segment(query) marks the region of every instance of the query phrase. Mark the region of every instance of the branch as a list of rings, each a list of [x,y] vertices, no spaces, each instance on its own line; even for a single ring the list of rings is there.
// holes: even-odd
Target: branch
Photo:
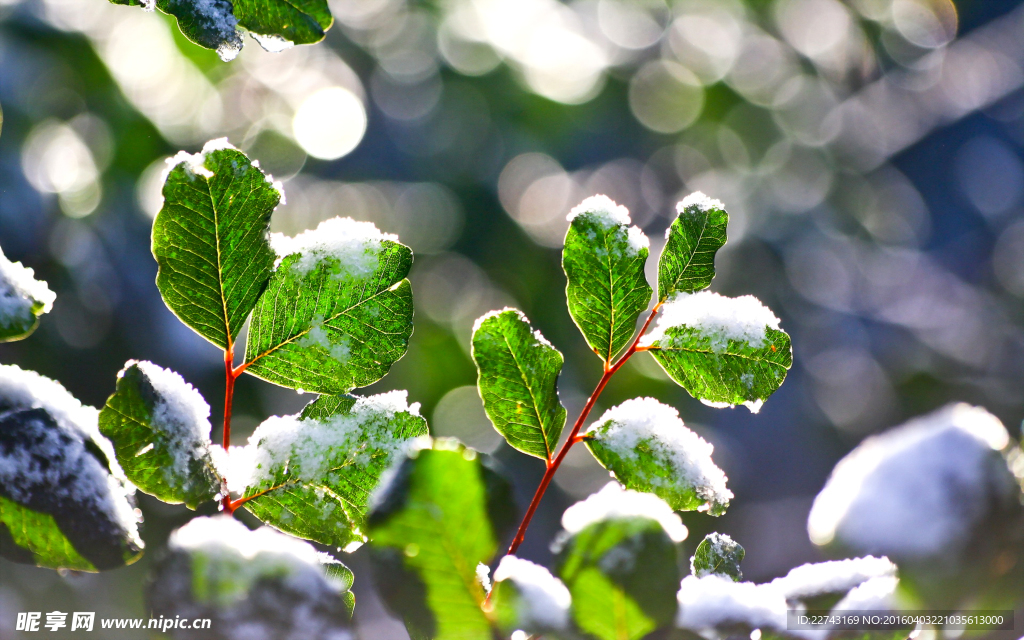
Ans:
[[[233,343],[229,343],[224,352],[224,357],[226,381],[224,411],[222,443],[225,452],[228,452],[230,447],[230,433],[234,386],[235,381],[238,375],[233,368]],[[229,514],[233,513],[235,507],[232,504],[229,493],[225,489],[225,493],[222,502],[223,509]]]
[[[506,555],[514,554],[524,540],[526,531],[555,473],[573,445],[583,440],[579,433],[594,405],[610,379],[632,355],[638,351],[647,349],[638,346],[641,339],[645,334],[650,324],[662,305],[659,301],[655,306],[628,350],[611,366],[606,360],[603,374],[576,421],[567,439],[553,461],[549,463],[525,515],[509,548]]]

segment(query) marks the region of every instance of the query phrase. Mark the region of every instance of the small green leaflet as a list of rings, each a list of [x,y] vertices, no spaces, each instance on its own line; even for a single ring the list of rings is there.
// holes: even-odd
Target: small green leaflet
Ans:
[[[406,406],[406,392],[397,391],[365,398],[346,396],[322,396],[308,405],[299,416],[273,417],[264,422],[254,433],[245,451],[252,463],[252,478],[243,492],[244,506],[263,521],[285,532],[336,547],[362,542],[368,499],[379,483],[381,475],[407,447],[412,438],[428,434],[426,422],[418,413],[418,405]]]
[[[147,609],[156,618],[208,618],[215,638],[231,637],[215,630],[236,627],[245,629],[247,637],[313,639],[352,637],[350,621],[354,605],[353,574],[346,566],[310,545],[265,526],[252,531],[240,522],[226,515],[195,518],[170,535],[167,552],[155,565],[146,594]],[[211,636],[210,630],[189,637]]]
[[[728,298],[709,291],[694,294],[678,293],[663,306],[655,329],[642,340],[642,347],[649,349],[656,360],[671,377],[694,397],[711,406],[745,405],[753,412],[757,412],[764,401],[781,386],[792,363],[792,352],[789,335],[779,329],[779,320],[754,297]]]
[[[406,351],[413,328],[413,304],[411,286],[406,277],[413,261],[411,249],[378,232],[371,224],[336,217],[295,238],[274,238],[284,246],[284,256],[253,311],[246,347],[246,372],[281,386],[327,394],[343,393],[377,382]]]
[[[590,524],[570,537],[557,556],[558,574],[571,592],[573,620],[579,629],[601,640],[637,640],[658,629],[668,626],[674,619],[677,607],[675,596],[680,581],[676,546],[657,520],[635,516],[610,518]]]
[[[399,467],[392,481],[383,488],[369,519],[372,557],[380,570],[374,573],[382,579],[382,592],[390,607],[403,617],[412,637],[439,640],[493,640],[491,622],[481,608],[486,594],[478,576],[478,565],[490,563],[499,548],[499,542],[511,524],[515,509],[509,485],[474,451],[453,440],[436,439],[431,448],[417,451]]]
[[[113,443],[118,461],[130,481],[143,491],[169,503],[185,503],[190,509],[219,496],[222,489],[222,480],[214,465],[211,455],[209,408],[198,392],[173,372],[147,362],[129,361],[119,374],[115,390],[99,414],[99,431]]]
[[[714,260],[716,252],[726,243],[728,215],[720,201],[711,199],[699,192],[695,192],[677,204],[678,216],[667,231],[667,241],[660,258],[658,281],[659,287],[658,298],[662,303],[677,292],[693,293],[708,288],[715,274]]]
[[[511,446],[525,453],[547,460],[551,460],[566,419],[566,411],[560,402],[557,392],[557,379],[563,363],[563,356],[538,331],[533,329],[526,317],[515,308],[489,313],[477,320],[472,339],[472,355],[478,369],[478,388],[487,414],[497,431],[502,434]]]
[[[48,287],[46,283],[35,279],[33,270],[24,266],[19,262],[10,262],[0,249],[0,343],[24,339],[34,332],[39,323],[39,316],[50,311],[56,296]]]
[[[326,0],[206,0],[199,2],[187,0],[110,0],[113,4],[153,7],[176,18],[180,31],[191,41],[205,48],[216,50],[224,62],[236,58],[243,45],[243,28],[268,51],[277,52],[296,44],[309,44],[319,42],[334,22]]]
[[[742,572],[739,566],[745,555],[745,551],[743,547],[734,541],[727,535],[714,532],[707,535],[697,547],[690,561],[691,573],[698,578],[707,575],[714,574],[726,576],[737,582],[742,581]]]
[[[282,194],[245,155],[221,139],[208,142],[202,153],[192,156],[185,154],[169,173],[163,188],[164,205],[153,223],[152,250],[159,267],[156,283],[165,303],[184,323],[219,347],[226,349],[233,343],[268,279],[276,257],[269,243],[269,219]]]
[[[0,553],[10,560],[47,567],[92,571],[112,569],[134,562],[141,556],[143,546],[138,534],[133,509],[119,483],[111,478],[106,459],[97,445],[81,432],[42,407],[0,412]]]
[[[638,227],[631,226],[627,210],[604,196],[595,196],[587,199],[570,213],[571,221],[565,240],[562,257],[562,265],[567,278],[566,296],[570,314],[592,349],[606,363],[627,344],[635,332],[637,318],[649,305],[652,290],[646,279],[644,270],[649,251],[649,240]]]
[[[653,493],[667,502],[673,510],[692,511],[706,511],[716,516],[724,513],[733,495],[726,487],[726,476],[712,461],[713,446],[685,426],[675,409],[650,398],[636,398],[625,402],[605,412],[585,434],[585,442],[598,461],[613,473],[616,479],[628,489]]]

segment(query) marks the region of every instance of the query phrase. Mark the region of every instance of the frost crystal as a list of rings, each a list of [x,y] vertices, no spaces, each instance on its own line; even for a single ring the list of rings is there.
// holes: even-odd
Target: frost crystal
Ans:
[[[869,437],[836,465],[828,482],[816,498],[809,517],[808,529],[812,542],[825,545],[837,538],[844,546],[862,553],[884,554],[898,561],[957,557],[970,540],[977,527],[996,505],[1011,505],[1020,491],[1000,451],[1007,446],[1010,437],[999,420],[983,409],[956,403],[880,435]]]
[[[568,626],[571,595],[565,585],[545,568],[534,563],[508,554],[503,558],[494,574],[495,582],[511,581],[516,587],[521,597],[517,625],[527,629],[564,629]]]
[[[678,627],[699,631],[740,624],[753,628],[768,628],[785,631],[787,622],[787,604],[783,593],[771,584],[758,585],[748,582],[734,582],[729,578],[717,575],[710,575],[699,578],[691,575],[682,580],[677,597],[679,608],[676,623]]]
[[[117,465],[113,447],[98,431],[98,410],[83,405],[58,383],[31,371],[25,371],[14,365],[0,365],[0,414],[28,409],[42,409],[53,418],[58,429],[54,430],[41,420],[25,420],[26,440],[32,443],[32,450],[22,447],[0,450],[0,485],[13,500],[24,503],[45,486],[49,498],[69,501],[102,511],[110,521],[115,522],[128,532],[141,549],[142,544],[137,535],[137,518],[128,500],[121,470]],[[111,472],[87,449],[89,440],[101,449],[111,466]]]
[[[652,487],[682,489],[693,486],[698,497],[706,503],[701,510],[728,503],[734,495],[726,488],[727,477],[714,463],[711,457],[714,447],[686,427],[675,409],[652,398],[636,398],[625,402],[605,412],[588,433],[634,467],[635,479]],[[670,473],[663,475],[649,472],[642,466],[635,466],[642,456],[653,457],[659,469],[667,469]]]
[[[680,518],[664,500],[652,494],[623,489],[617,482],[610,482],[604,488],[568,508],[562,515],[562,526],[570,534],[578,533],[591,524],[614,518],[643,517],[658,521],[671,539],[676,542],[684,541],[688,532]]]
[[[778,330],[780,320],[755,297],[748,295],[732,299],[707,290],[693,294],[679,292],[663,305],[655,327],[640,343],[645,346],[656,344],[671,346],[672,338],[665,335],[668,330],[684,326],[695,330],[710,341],[710,348],[717,353],[723,353],[728,347],[730,341],[746,342],[751,348],[761,348],[767,339],[766,327]]]
[[[792,569],[786,576],[773,580],[771,584],[781,590],[787,599],[797,599],[833,593],[843,593],[873,578],[896,576],[897,567],[886,558],[869,557],[800,565]]]
[[[32,323],[36,314],[49,312],[56,296],[48,287],[46,283],[35,279],[33,269],[25,267],[19,262],[10,262],[0,249],[0,327],[21,325],[26,327]]]
[[[315,230],[306,230],[293,238],[273,232],[270,237],[271,246],[278,255],[278,265],[284,257],[299,254],[298,258],[291,266],[292,271],[300,275],[306,275],[327,259],[337,260],[340,269],[335,275],[340,278],[367,279],[377,270],[383,241],[398,242],[397,236],[380,232],[373,223],[355,221],[350,218],[335,217],[321,222]]]
[[[635,253],[650,246],[649,239],[638,226],[630,226],[631,220],[627,207],[617,204],[607,196],[598,194],[584,199],[580,204],[573,208],[567,216],[567,220],[571,222],[579,216],[586,215],[606,228],[617,226],[627,227],[627,238],[631,251]]]
[[[172,485],[187,484],[192,475],[190,465],[193,460],[203,457],[211,446],[210,437],[211,425],[209,421],[210,408],[198,391],[178,374],[147,361],[129,361],[124,369],[136,364],[156,391],[156,395],[151,418],[152,426],[167,438],[167,449],[173,459],[170,468],[164,469],[165,480]]]
[[[398,412],[419,416],[419,403],[407,404],[407,392],[402,390],[358,399],[350,411],[319,421],[311,418],[301,419],[297,416],[273,416],[259,425],[243,449],[231,451],[227,477],[230,490],[241,492],[247,487],[274,478],[283,466],[293,475],[304,481],[320,479],[335,465],[340,451],[349,455],[349,464],[366,465],[383,454],[386,459],[381,466],[387,466],[405,451],[411,440],[396,438],[389,422]]]

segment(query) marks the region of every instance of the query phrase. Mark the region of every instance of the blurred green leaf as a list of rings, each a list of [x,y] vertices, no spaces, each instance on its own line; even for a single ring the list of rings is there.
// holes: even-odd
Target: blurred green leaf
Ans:
[[[667,240],[659,261],[659,301],[664,302],[676,292],[692,293],[707,288],[715,275],[714,259],[717,252],[726,242],[727,234],[728,215],[719,201],[709,199],[698,191],[678,204],[679,214],[668,230]]]
[[[141,490],[169,503],[184,503],[193,509],[203,502],[214,499],[221,491],[222,480],[211,458],[209,446],[210,423],[207,419],[209,408],[198,393],[172,372],[160,370],[152,364],[130,361],[118,376],[115,392],[108,399],[99,416],[99,431],[112,442],[119,463],[128,479]],[[188,405],[182,406],[182,397],[186,402],[199,400],[206,410],[200,421],[187,413]],[[152,378],[153,374],[160,377],[156,383]]]
[[[303,639],[350,638],[354,596],[351,591],[354,575],[343,564],[305,543],[267,527],[251,531],[240,522],[226,515],[196,518],[171,534],[167,553],[156,563],[148,580],[145,596],[147,608],[153,616],[173,620],[178,617],[210,619],[209,631],[188,632],[188,638],[230,638],[222,630],[226,628],[244,629],[245,637],[258,638]]]
[[[135,530],[133,508],[110,476],[106,461],[94,443],[61,426],[50,412],[42,407],[0,412],[0,534],[0,554],[11,560],[46,567],[91,571],[113,569],[135,561],[142,555],[142,544]]]
[[[644,270],[649,251],[646,238],[638,228],[616,222],[600,211],[584,210],[573,218],[566,236],[562,257],[562,264],[567,280],[566,295],[570,314],[592,349],[606,362],[628,344],[636,329],[637,318],[647,308],[653,291],[646,279]]]
[[[506,309],[485,316],[478,321],[472,340],[472,355],[478,369],[478,388],[487,414],[493,424],[511,446],[525,453],[548,460],[552,458],[566,419],[566,411],[558,398],[557,381],[563,362],[563,356],[538,331],[533,329],[521,311]]]
[[[41,567],[60,568],[90,572],[94,572],[98,569],[90,562],[80,555],[68,538],[63,534],[57,523],[51,515],[30,510],[0,495],[0,555],[12,561],[27,564],[34,564]]]
[[[487,466],[476,452],[452,440],[435,440],[432,448],[419,451],[403,463],[369,517],[370,537],[380,576],[398,584],[384,592],[390,606],[403,617],[412,637],[440,640],[493,640],[491,622],[481,608],[486,593],[478,578],[478,566],[492,561],[514,508],[509,485]]]
[[[34,332],[39,323],[39,316],[49,311],[53,303],[55,297],[44,282],[35,279],[33,270],[25,267],[21,263],[9,261],[0,248],[0,343],[24,339]]]
[[[657,520],[640,517],[611,518],[591,524],[568,539],[558,556],[558,573],[572,594],[572,615],[577,626],[586,633],[601,640],[637,640],[658,629],[668,626],[674,620],[677,607],[675,594],[680,582],[676,547]]]
[[[282,195],[243,153],[233,148],[222,148],[220,141],[211,141],[202,154],[179,161],[168,174],[163,190],[164,204],[153,225],[152,250],[158,264],[157,285],[167,306],[187,325],[222,349],[226,349],[234,342],[270,275],[276,256],[269,243],[269,219]]]
[[[401,411],[393,401],[393,393],[365,398],[346,396],[322,396],[308,405],[294,422],[289,418],[271,418],[272,421],[290,421],[280,430],[259,429],[253,436],[257,463],[265,466],[256,470],[259,480],[247,487],[241,497],[249,499],[243,505],[261,520],[285,532],[336,547],[343,547],[353,542],[362,542],[369,496],[376,489],[382,474],[402,452],[409,439],[427,434],[427,422],[411,409]]]
[[[664,336],[650,344],[651,353],[672,379],[685,388],[693,397],[714,405],[732,405],[745,404],[755,411],[759,409],[761,403],[781,386],[792,363],[792,350],[789,336],[783,331],[766,327],[764,344],[756,347],[744,340],[729,340],[723,345],[697,328],[682,325],[665,329]]]
[[[724,575],[737,582],[742,581],[742,572],[739,566],[745,555],[745,549],[727,535],[714,532],[707,535],[697,547],[690,561],[691,573],[695,576],[700,577],[711,574]]]
[[[336,256],[324,256],[310,268],[306,261],[311,258],[304,252],[286,256],[273,274],[253,313],[246,345],[247,372],[270,382],[292,388],[327,394],[343,393],[375,382],[385,375],[393,363],[405,354],[413,328],[413,304],[411,286],[406,278],[412,263],[412,252],[408,247],[390,240],[381,240],[374,269],[368,275],[347,269]]]

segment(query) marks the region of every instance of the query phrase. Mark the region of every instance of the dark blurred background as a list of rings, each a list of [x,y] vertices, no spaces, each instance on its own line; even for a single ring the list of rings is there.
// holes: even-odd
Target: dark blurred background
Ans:
[[[336,22],[323,43],[269,54],[251,40],[231,64],[185,40],[167,16],[93,0],[0,0],[0,245],[9,258],[33,267],[59,296],[30,339],[0,346],[0,359],[54,377],[85,402],[99,407],[113,389],[116,372],[132,357],[176,369],[204,393],[219,423],[223,383],[221,354],[171,315],[157,293],[149,236],[167,156],[223,135],[284,182],[288,201],[275,212],[271,229],[292,234],[337,215],[372,221],[415,249],[416,328],[408,354],[368,393],[403,387],[421,405],[435,435],[455,435],[502,460],[525,507],[544,466],[508,448],[485,420],[468,345],[473,320],[494,307],[518,306],[567,357],[559,392],[573,419],[602,371],[566,312],[560,250],[567,211],[586,196],[602,192],[628,207],[658,253],[678,199],[696,189],[725,202],[731,214],[729,243],[719,254],[714,290],[730,295],[755,294],[772,308],[794,340],[795,363],[787,381],[758,414],[704,407],[671,382],[645,354],[633,359],[609,385],[595,413],[633,396],[649,395],[676,406],[687,424],[710,441],[737,497],[726,517],[685,514],[690,548],[712,529],[729,533],[747,548],[746,578],[766,580],[821,556],[806,536],[806,514],[835,462],[865,436],[957,399],[987,407],[1019,438],[1024,409],[1024,9],[1017,0],[427,0],[331,0]],[[169,532],[194,514],[140,495],[148,553],[137,565],[101,575],[66,576],[0,560],[0,638],[10,638],[16,611],[95,610],[99,617],[144,616],[140,585]],[[546,564],[562,510],[609,480],[581,446],[573,450],[532,525],[521,555]],[[239,443],[268,415],[295,412],[311,398],[243,376],[236,390],[234,429]],[[364,639],[405,638],[403,628],[383,612],[361,551],[344,559],[356,570],[357,624]]]

